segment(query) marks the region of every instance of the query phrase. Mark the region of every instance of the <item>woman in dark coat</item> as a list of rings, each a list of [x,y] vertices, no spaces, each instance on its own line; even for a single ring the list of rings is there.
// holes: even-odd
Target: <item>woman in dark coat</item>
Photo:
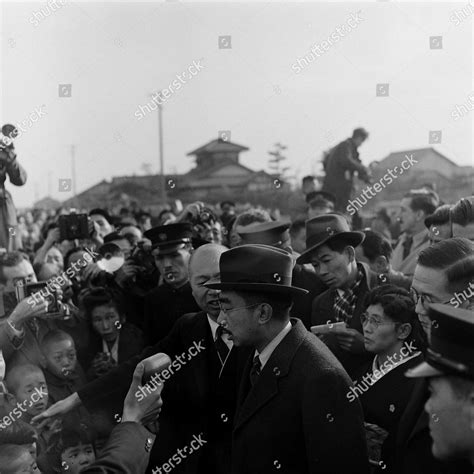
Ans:
[[[359,398],[363,408],[365,422],[370,425],[369,434],[385,432],[388,436],[382,447],[382,459],[388,459],[398,423],[410,399],[415,383],[404,375],[406,371],[421,362],[426,345],[425,337],[414,309],[415,305],[408,291],[394,285],[383,285],[372,290],[367,296],[367,309],[361,316],[366,350],[374,354],[374,358],[362,368],[355,378],[353,390],[350,397]],[[374,454],[377,452],[376,446],[382,444],[375,442]],[[379,436],[379,441],[383,441],[384,436]],[[369,448],[372,443],[369,435]]]
[[[0,148],[0,248],[4,248],[8,250],[15,250],[21,247],[21,239],[18,231],[9,229],[15,229],[17,224],[16,212],[11,195],[5,188],[5,183],[7,174],[12,185],[21,186],[26,183],[27,176],[26,172],[16,159],[16,154],[12,144],[6,147],[3,143]],[[13,241],[10,246],[10,240]]]
[[[108,288],[97,287],[86,290],[80,298],[82,307],[91,329],[86,353],[80,354],[81,362],[86,371],[87,379],[94,379],[103,375],[116,366],[140,353],[145,346],[143,332],[132,324],[126,322],[120,296]]]

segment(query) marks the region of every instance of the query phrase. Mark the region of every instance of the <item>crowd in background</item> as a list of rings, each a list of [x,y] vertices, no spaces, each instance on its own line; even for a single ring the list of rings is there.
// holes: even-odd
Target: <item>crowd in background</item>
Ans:
[[[357,214],[351,218],[341,212],[349,196],[337,198],[311,176],[303,178],[302,196],[307,210],[289,222],[275,211],[256,207],[244,208],[231,200],[215,204],[191,202],[179,214],[167,207],[155,216],[142,210],[123,208],[111,215],[105,208],[73,211],[78,215],[87,213],[88,237],[62,241],[57,217],[71,214],[71,210],[46,211],[36,209],[18,215],[14,226],[15,248],[0,248],[0,472],[80,473],[100,457],[114,429],[121,420],[125,392],[114,392],[114,386],[129,386],[136,363],[170,345],[191,313],[215,313],[214,326],[210,319],[222,369],[232,351],[232,340],[219,337],[217,319],[224,305],[204,287],[210,277],[202,276],[210,264],[228,251],[246,245],[278,248],[293,258],[292,285],[307,291],[294,300],[289,314],[315,332],[352,381],[344,397],[352,410],[362,410],[366,460],[371,472],[412,473],[472,472],[474,438],[467,408],[474,407],[473,362],[443,361],[440,354],[436,382],[405,375],[408,370],[433,360],[434,327],[450,328],[449,350],[461,358],[467,349],[462,345],[462,323],[442,322],[452,309],[459,310],[469,334],[469,317],[474,325],[474,196],[448,203],[430,187],[410,191],[401,200],[396,221],[383,208],[365,220]],[[194,361],[189,362],[166,384],[170,387],[164,400],[160,431],[153,447],[147,473],[168,458],[175,447],[203,431],[208,441],[207,446],[173,466],[173,472],[225,473],[231,471],[226,442],[232,447],[232,419],[224,421],[222,413],[215,413],[222,399],[233,399],[238,385],[224,385],[232,396],[218,392],[219,386],[209,382],[210,402],[195,403],[185,377],[191,377]],[[48,297],[20,299],[21,287],[30,288],[34,282],[56,282],[48,287]],[[444,369],[453,392],[449,411],[438,404],[440,394],[438,385]],[[337,425],[338,413],[324,414],[336,419],[335,425],[349,428],[333,431],[334,440],[357,424],[357,414],[348,411],[346,425]],[[293,443],[285,424],[266,427],[281,437],[286,446]],[[337,458],[332,460],[334,470],[311,467],[281,472],[340,472]],[[233,472],[256,472],[251,457],[242,464],[248,467]],[[344,472],[370,472],[362,469],[363,462]],[[226,411],[226,418],[232,418],[232,410]],[[309,442],[311,435],[300,435]],[[369,173],[360,175],[370,181]]]

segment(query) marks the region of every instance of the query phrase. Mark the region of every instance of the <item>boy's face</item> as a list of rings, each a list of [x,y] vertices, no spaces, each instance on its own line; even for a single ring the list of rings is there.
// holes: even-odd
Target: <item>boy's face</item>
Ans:
[[[18,458],[4,471],[2,465],[2,473],[5,472],[5,474],[42,474],[38,467],[35,460],[29,452],[26,451]]]
[[[44,348],[44,354],[46,358],[48,370],[58,377],[65,378],[75,369],[77,361],[75,346],[72,339],[64,339],[59,341],[51,342]]]
[[[26,374],[16,383],[16,387],[13,393],[19,406],[31,417],[35,416],[42,412],[46,409],[48,400],[48,392],[46,382],[42,372],[35,371]]]
[[[79,445],[67,448],[64,450],[61,456],[61,460],[62,472],[70,474],[78,474],[82,469],[91,464],[95,461],[95,453],[92,444]]]

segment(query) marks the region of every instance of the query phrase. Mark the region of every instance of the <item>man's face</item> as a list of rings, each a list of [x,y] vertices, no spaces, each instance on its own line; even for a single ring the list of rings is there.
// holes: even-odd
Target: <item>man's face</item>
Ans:
[[[296,234],[291,237],[291,246],[296,252],[300,253],[300,254],[304,252],[306,248],[306,231],[305,227],[302,227]]]
[[[94,308],[91,313],[91,318],[93,329],[107,342],[113,343],[118,338],[120,323],[120,316],[118,313],[116,308],[112,305],[101,305]]]
[[[418,264],[415,268],[412,284],[412,287],[419,296],[415,309],[419,320],[427,336],[430,337],[431,331],[431,321],[428,315],[428,305],[431,303],[444,303],[449,301],[453,296],[447,289],[448,282],[444,272],[436,269],[432,269]]]
[[[20,281],[26,279],[27,283],[36,283],[37,281],[33,268],[30,262],[26,260],[22,260],[20,263],[13,267],[4,267],[3,271],[6,280],[5,288],[5,292],[13,292],[15,289],[15,285]]]
[[[211,224],[207,223],[200,226],[199,232],[199,236],[203,239],[211,243],[222,245],[222,226],[218,221]]]
[[[444,224],[438,224],[430,226],[429,231],[429,236],[431,245],[447,239],[451,238],[451,227],[449,222]]]
[[[68,338],[58,341],[50,342],[43,350],[47,363],[48,369],[55,375],[64,379],[75,369],[77,362],[76,352],[74,342]]]
[[[311,262],[317,274],[326,285],[330,288],[344,288],[347,284],[350,278],[353,267],[354,259],[350,259],[350,252],[347,246],[342,253],[331,250],[327,245],[322,245],[316,249],[311,256]]]
[[[403,198],[401,202],[400,210],[399,214],[400,226],[401,231],[404,232],[413,233],[414,230],[417,224],[417,213],[411,209],[410,205],[411,205],[412,198]]]
[[[216,321],[220,311],[219,300],[219,290],[210,289],[204,286],[207,283],[212,283],[219,282],[220,277],[219,260],[221,252],[213,252],[207,251],[204,253],[201,252],[193,257],[190,270],[190,281],[193,296],[200,308],[208,314],[212,318]]]
[[[98,235],[102,238],[103,238],[107,235],[113,231],[113,227],[102,215],[98,214],[94,214],[90,216],[91,220],[96,224]]]
[[[383,307],[379,304],[368,306],[366,313],[367,319],[363,324],[364,345],[366,350],[375,354],[384,353],[389,353],[396,345],[399,341],[395,323],[384,314]]]
[[[168,254],[162,255],[155,250],[153,253],[155,260],[155,264],[166,283],[175,288],[178,288],[185,284],[188,280],[188,264],[190,256],[190,251],[186,249],[180,249]]]
[[[429,384],[430,396],[425,405],[425,410],[429,416],[429,422],[430,434],[433,440],[432,451],[433,455],[438,459],[446,460],[455,457],[464,457],[472,452],[472,447],[474,444],[474,431],[471,426],[474,409],[474,387],[472,396],[465,399],[458,397],[454,391],[448,379],[444,377],[434,377],[429,379]]]
[[[60,250],[57,248],[53,246],[48,251],[46,255],[46,263],[52,263],[58,266],[58,267],[62,272],[64,265],[64,261],[63,256]]]
[[[222,214],[230,216],[235,214],[235,209],[232,205],[228,204],[224,204],[222,207]]]
[[[43,373],[39,371],[36,371],[25,374],[20,380],[16,380],[15,388],[13,391],[16,401],[20,404],[28,415],[32,417],[37,415],[46,409],[48,401],[48,392],[46,382]],[[40,397],[39,393],[44,395]]]
[[[92,444],[82,444],[67,448],[61,453],[62,468],[62,472],[70,474],[79,474],[81,470],[90,465],[95,461],[95,453]]]
[[[365,138],[361,137],[357,137],[352,139],[356,147],[357,148],[362,145],[362,144],[365,140]]]
[[[229,339],[232,340],[235,346],[254,346],[258,336],[260,327],[258,323],[259,319],[259,311],[257,305],[251,307],[245,308],[246,304],[243,298],[235,292],[229,291],[222,291],[219,298],[224,311],[220,312],[217,322],[229,333]]]

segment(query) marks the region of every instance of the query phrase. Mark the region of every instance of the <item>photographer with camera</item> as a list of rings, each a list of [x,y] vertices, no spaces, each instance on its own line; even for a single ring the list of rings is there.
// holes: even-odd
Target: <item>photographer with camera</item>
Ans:
[[[62,327],[61,319],[65,317],[70,318],[70,309],[68,305],[62,303],[63,293],[60,288],[55,288],[46,297],[42,294],[49,290],[45,282],[38,284],[32,265],[23,253],[17,251],[6,253],[0,256],[0,283],[3,293],[1,302],[3,309],[0,319],[0,345],[7,365],[27,363],[45,367],[45,360],[39,346],[41,339],[49,330],[58,329],[67,329]]]
[[[17,221],[16,212],[11,195],[5,188],[5,183],[7,175],[14,186],[21,186],[26,183],[27,175],[25,170],[16,160],[17,155],[14,149],[13,140],[19,133],[13,125],[4,125],[0,137],[0,235],[0,248],[5,248],[9,250],[14,250],[21,247],[21,239],[18,232],[16,232]]]

